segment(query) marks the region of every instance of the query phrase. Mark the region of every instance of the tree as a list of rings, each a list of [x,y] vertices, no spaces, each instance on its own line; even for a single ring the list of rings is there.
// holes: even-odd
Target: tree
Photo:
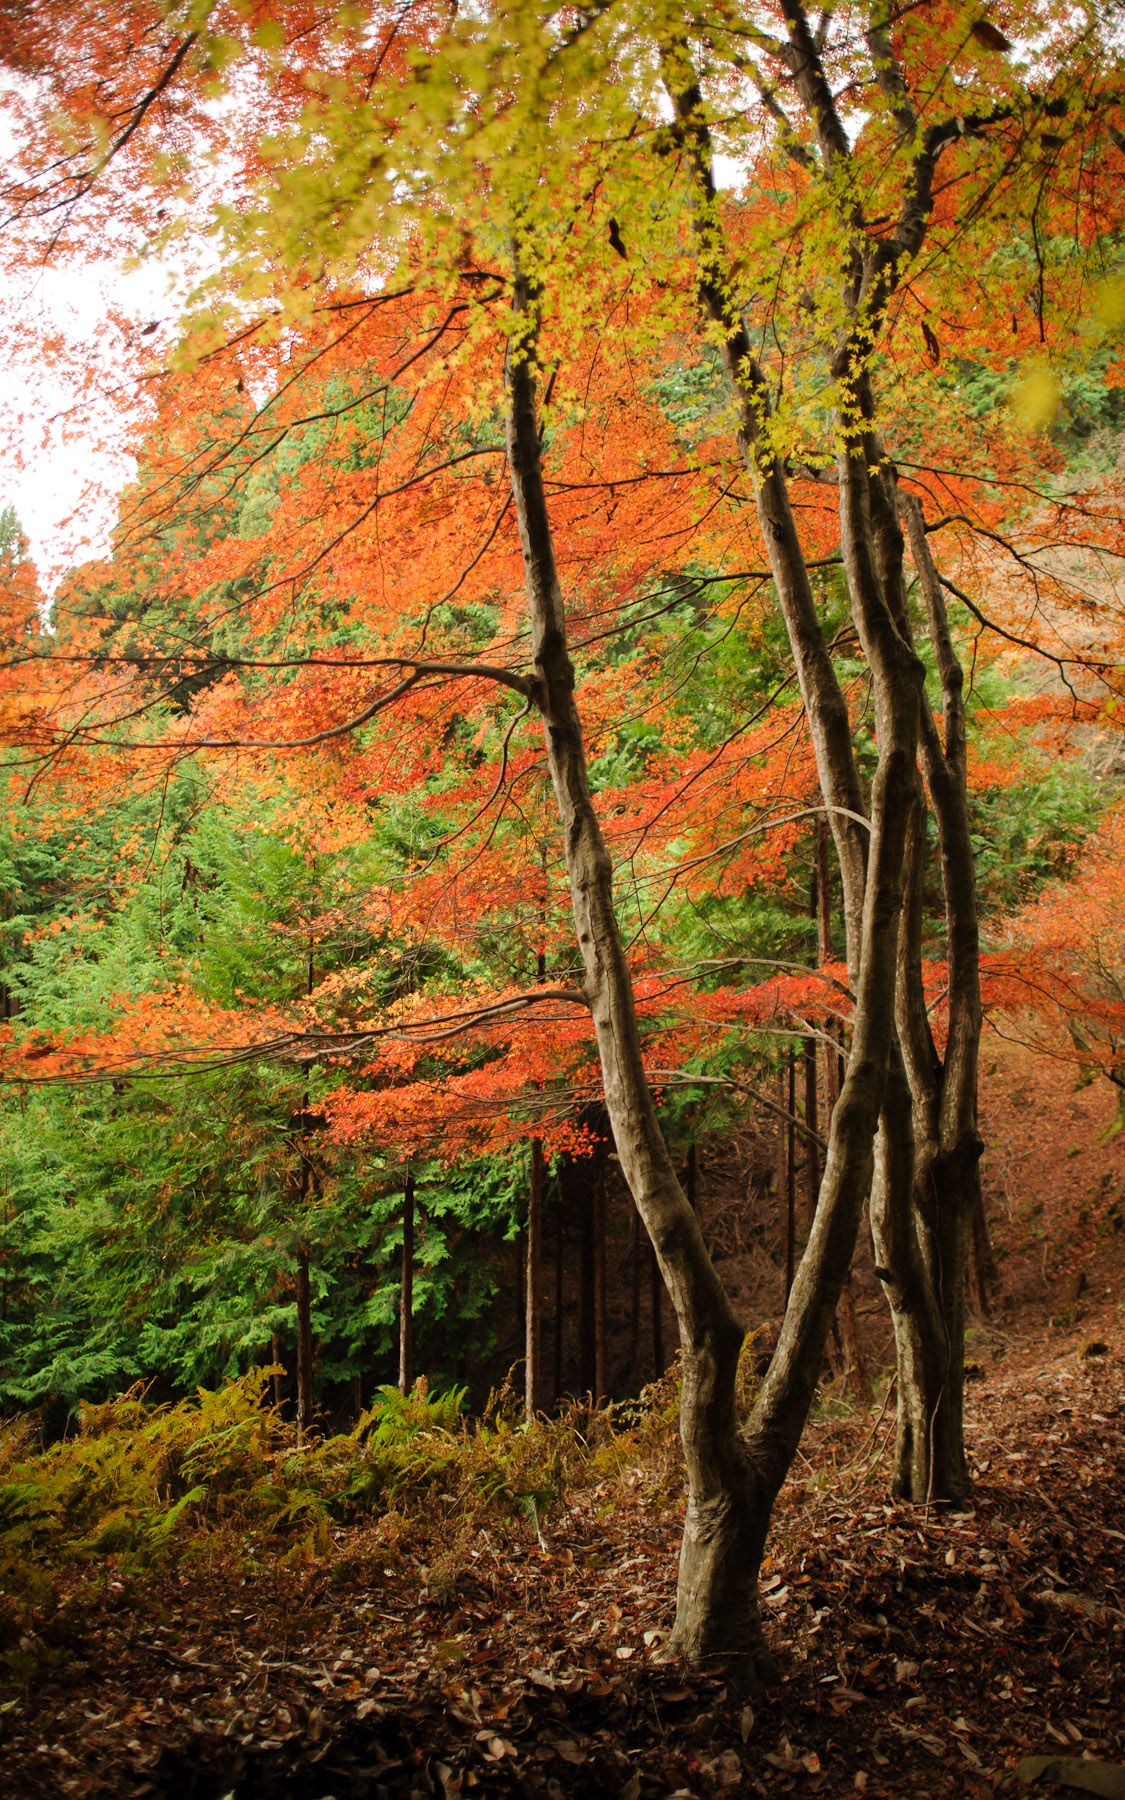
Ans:
[[[933,295],[963,323],[955,255],[923,257],[935,215],[951,240],[1026,216],[1039,254],[1036,305],[1041,336],[1057,284],[1035,226],[1071,184],[1096,235],[1103,225],[1081,150],[1106,105],[1096,22],[1073,16],[1056,28],[1035,80],[980,51],[960,16],[831,14],[815,29],[797,0],[783,0],[772,29],[734,9],[701,19],[680,6],[571,13],[506,4],[451,23],[426,6],[328,18],[286,39],[296,13],[213,15],[146,38],[143,55],[69,21],[57,44],[44,36],[45,5],[13,40],[23,61],[74,98],[79,121],[65,160],[21,182],[12,202],[21,232],[106,192],[133,157],[146,182],[165,179],[141,145],[166,96],[183,94],[180,128],[219,137],[241,202],[223,215],[229,249],[222,276],[241,314],[272,284],[281,296],[267,335],[241,318],[197,320],[194,352],[210,373],[256,355],[269,367],[279,405],[232,429],[222,454],[310,439],[317,459],[292,471],[285,531],[204,550],[195,571],[234,588],[259,645],[246,641],[185,722],[146,746],[159,754],[305,752],[371,727],[365,755],[431,769],[463,694],[517,695],[525,712],[503,727],[500,772],[528,712],[540,715],[574,917],[582,989],[541,990],[534,1004],[589,1005],[617,1152],[663,1269],[681,1326],[688,1503],[674,1646],[694,1660],[732,1656],[748,1677],[765,1664],[754,1589],[772,1505],[799,1438],[870,1184],[900,1350],[900,1486],[918,1498],[962,1491],[959,1359],[965,1225],[974,1197],[977,962],[958,665],[941,576],[884,440],[928,388],[924,363],[894,408],[875,405],[905,310]],[[593,619],[600,587],[624,595],[656,573],[655,549],[629,544],[615,479],[663,482],[665,558],[683,568],[707,481],[704,456],[649,472],[649,446],[619,441],[606,411],[597,425],[599,469],[584,477],[586,405],[609,342],[657,367],[672,334],[687,337],[699,302],[708,320],[702,366],[718,363],[788,638],[840,872],[851,1005],[846,1077],[831,1122],[818,1204],[775,1356],[744,1435],[733,1408],[741,1329],[715,1275],[659,1126],[604,830],[591,794],[587,700],[577,701],[563,587],[573,583]],[[950,1012],[943,1056],[931,1031],[922,978],[926,797],[937,818],[944,874]],[[344,457],[313,441],[321,419],[296,398],[310,368],[341,357],[352,330],[367,329],[372,385],[342,388],[328,410],[350,439]],[[721,106],[741,148],[759,143],[742,208],[726,207],[712,180],[711,120]],[[813,577],[822,560],[839,566],[861,666],[842,678]],[[944,740],[932,715],[905,576],[909,538],[942,693]],[[237,65],[264,107],[206,111],[224,67]],[[868,785],[851,713],[865,686],[875,718]],[[129,722],[129,702],[100,689],[98,729],[107,742]],[[532,655],[521,654],[510,519],[516,520]],[[441,615],[466,585],[493,606],[487,622]],[[376,655],[350,655],[358,588]],[[256,682],[253,667],[288,660],[302,667],[280,688]],[[658,407],[641,394],[630,415],[664,447]],[[476,466],[504,456],[509,490],[502,503]],[[97,742],[86,717],[57,715],[56,733]],[[159,492],[144,500],[135,537],[166,516]],[[177,477],[189,501],[201,477],[189,455]],[[260,112],[272,127],[264,177],[256,134]],[[849,129],[851,95],[862,94],[868,121]],[[770,294],[750,332],[743,310]],[[292,631],[287,595],[303,598]]]

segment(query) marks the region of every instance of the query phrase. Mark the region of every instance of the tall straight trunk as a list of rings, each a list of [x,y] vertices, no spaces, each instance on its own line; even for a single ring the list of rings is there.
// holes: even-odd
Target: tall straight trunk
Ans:
[[[639,1218],[634,1210],[630,1224],[629,1254],[630,1272],[630,1319],[629,1332],[630,1354],[629,1364],[631,1385],[638,1385],[640,1378],[640,1331],[642,1276],[642,1260],[647,1247],[647,1240],[643,1237]]]
[[[665,1291],[661,1276],[659,1260],[654,1248],[649,1254],[650,1300],[653,1374],[657,1379],[663,1374],[666,1364],[666,1355],[664,1335],[663,1306]]]
[[[541,1411],[543,1403],[542,1356],[542,1242],[545,1165],[541,1138],[534,1136],[531,1141],[531,1158],[528,1203],[524,1292],[525,1416],[530,1421]],[[541,848],[540,944],[536,960],[536,977],[538,985],[544,985],[546,976],[547,846],[545,840]]]
[[[299,1438],[311,1431],[314,1406],[314,1375],[309,1248],[307,1243],[301,1242],[297,1251],[296,1298],[296,1419]]]
[[[530,1420],[537,1415],[542,1407],[541,1349],[542,1329],[541,1295],[542,1253],[542,1217],[544,1174],[544,1159],[541,1139],[535,1136],[532,1140],[526,1240],[525,1299],[525,1415]]]
[[[973,1210],[972,1235],[971,1277],[974,1293],[974,1303],[979,1314],[986,1318],[991,1312],[992,1290],[998,1285],[998,1273],[983,1202],[983,1193]]]
[[[274,1366],[274,1371],[271,1377],[271,1401],[274,1409],[280,1411],[283,1401],[282,1379],[283,1375],[282,1363],[283,1355],[282,1339],[277,1332],[271,1335],[271,1361]]]
[[[564,1303],[564,1216],[561,1192],[556,1192],[554,1273],[554,1314],[553,1318],[554,1394],[556,1404],[561,1399],[563,1391]]]
[[[743,1333],[707,1254],[697,1220],[676,1177],[644,1073],[631,979],[613,906],[612,867],[592,802],[543,482],[533,364],[539,296],[519,270],[512,289],[517,328],[506,362],[508,462],[530,612],[534,673],[527,689],[543,717],[547,759],[560,816],[576,933],[601,1062],[605,1099],[621,1166],[652,1242],[679,1325],[683,1370],[681,1425],[688,1493],[671,1648],[696,1665],[719,1656],[747,1683],[770,1665],[760,1628],[756,1582],[772,1509],[793,1456],[812,1401],[826,1338],[872,1173],[874,1135],[882,1101],[893,1023],[902,856],[914,797],[921,664],[874,609],[862,622],[875,693],[878,762],[872,786],[870,864],[858,926],[852,1054],[831,1131],[817,1216],[796,1276],[776,1350],[743,1441],[737,1428],[734,1388]],[[816,693],[810,694],[810,721],[818,754],[830,751]],[[787,497],[780,463],[765,459],[771,494]],[[832,773],[848,780],[854,773],[849,740],[846,768],[828,760]],[[854,823],[834,814],[849,847]],[[824,643],[813,606],[816,639]]]
[[[817,1051],[817,1039],[808,1035],[804,1040],[802,1050],[804,1120],[806,1131],[804,1151],[805,1233],[811,1228],[819,1192],[820,1168],[816,1138],[819,1134],[819,1117]]]
[[[787,1305],[793,1283],[796,1247],[796,1141],[795,1118],[796,1097],[795,1054],[791,1044],[787,1050],[786,1068],[782,1076],[782,1098],[786,1113],[783,1129],[784,1159],[784,1211],[783,1234],[785,1279],[784,1298]]]
[[[871,1385],[858,1327],[851,1268],[842,1281],[834,1326],[834,1334],[840,1351],[843,1384],[862,1401],[870,1399]],[[818,956],[821,966],[828,964],[833,959],[833,942],[827,829],[822,819],[816,825],[816,875],[815,886]],[[844,1063],[840,1047],[844,1037],[843,1020],[830,1014],[826,1022],[826,1040],[823,1045],[823,1066],[826,1114],[830,1121],[843,1084]]]
[[[414,1281],[415,1187],[412,1172],[408,1171],[404,1183],[402,1218],[402,1244],[399,1301],[399,1354],[398,1385],[400,1393],[405,1396],[412,1390],[414,1382]]]
[[[302,1239],[297,1249],[295,1371],[296,1385],[296,1420],[299,1439],[311,1429],[314,1405],[314,1363],[311,1306],[311,1292],[308,1242]],[[308,1139],[310,1095],[306,1084],[301,1099],[299,1150],[298,1209],[301,1230],[305,1229],[306,1204],[316,1191],[316,1176]],[[315,937],[311,925],[308,934],[306,965],[306,995],[312,995],[315,984]]]
[[[571,1189],[576,1199],[575,1211],[578,1235],[577,1277],[578,1281],[578,1382],[580,1394],[593,1394],[596,1377],[595,1360],[596,1316],[595,1294],[596,1282],[596,1255],[593,1187],[588,1159],[570,1164]]]
[[[697,1141],[693,1140],[689,1145],[686,1159],[684,1184],[686,1196],[692,1209],[698,1216],[700,1207],[699,1182],[699,1154]]]
[[[607,1220],[606,1171],[604,1162],[600,1161],[594,1179],[593,1204],[594,1275],[594,1378],[593,1391],[595,1402],[600,1405],[608,1395],[607,1372],[608,1334],[607,1329]]]

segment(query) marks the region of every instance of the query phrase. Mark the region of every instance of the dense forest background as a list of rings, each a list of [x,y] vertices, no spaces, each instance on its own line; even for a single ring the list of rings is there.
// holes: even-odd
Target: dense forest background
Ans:
[[[673,1328],[618,1175],[586,1043],[555,1021],[551,1040],[520,1031],[389,1052],[355,1079],[364,1008],[446,1013],[453,995],[575,980],[565,907],[532,766],[501,823],[472,821],[474,795],[493,781],[501,722],[454,714],[443,720],[439,762],[426,741],[348,743],[326,761],[176,754],[153,774],[133,746],[88,748],[79,774],[11,755],[3,864],[3,1014],[35,1060],[4,1118],[0,1398],[47,1410],[59,1430],[76,1406],[143,1379],[168,1398],[269,1363],[285,1365],[276,1393],[294,1406],[297,1341],[308,1330],[317,1415],[342,1424],[399,1372],[405,1193],[411,1194],[413,1367],[437,1386],[465,1385],[478,1405],[523,1354],[524,1225],[535,1141],[545,1146],[547,1259],[540,1300],[550,1342],[548,1393],[624,1397],[664,1367]],[[817,1004],[818,929],[831,947],[835,896],[816,819],[783,820],[753,849],[708,851],[704,874],[658,889],[647,867],[626,902],[652,964],[683,969],[712,1025],[704,1037],[680,1000],[652,1020],[670,1066],[660,1110],[669,1139],[713,1220],[715,1255],[739,1258],[736,1280],[753,1320],[770,1318],[815,1198],[828,1069],[800,1015]],[[1057,668],[1002,640],[979,643],[969,698],[974,842],[999,1064],[1012,1037],[1072,1066],[1074,1080],[1118,1084],[1120,756],[1096,675]],[[732,631],[749,602],[739,582],[696,565],[647,588],[621,609],[583,671],[600,712],[594,790],[639,844],[674,806],[698,833],[680,797],[686,774],[707,783],[705,832],[721,832],[725,780],[749,780],[780,815],[806,805],[791,714],[728,753],[731,719],[764,713],[786,678],[786,645],[767,615]],[[146,731],[156,743],[218,704],[244,643],[230,577],[196,601],[183,582],[185,554],[201,569],[283,531],[294,491],[317,477],[328,428],[308,424],[257,455],[246,479],[146,538],[140,572],[129,523],[160,458],[201,455],[177,417],[151,430],[118,529],[129,550],[70,572],[47,604],[9,509],[1,555],[31,655],[64,656],[70,641],[136,670]],[[1112,493],[1120,451],[1120,389],[1107,383],[1105,356],[1064,388],[1050,428],[1032,444],[1042,486],[1015,509],[1031,518],[1079,491]],[[722,401],[708,363],[671,363],[652,401],[663,432],[690,444]],[[1060,628],[1080,663],[1101,655],[1114,619],[1101,563],[1083,567]],[[942,378],[951,406],[1004,432],[1012,415],[991,371],[964,361]],[[426,616],[471,645],[495,629],[489,603],[451,601]],[[330,412],[377,380],[350,352],[346,371],[324,378],[315,398]],[[1120,1195],[1109,1186],[1090,1204],[1083,1241],[1090,1249],[1120,1225]],[[256,1056],[247,1025],[264,1037],[317,1026],[322,1042]],[[315,631],[325,657],[354,641],[355,622],[329,616]],[[51,1060],[86,1053],[88,1079],[51,1083]],[[220,421],[233,437],[257,415],[243,402]],[[994,1278],[982,1219],[980,1291]],[[746,987],[746,968],[783,971]],[[828,618],[844,614],[827,575]]]

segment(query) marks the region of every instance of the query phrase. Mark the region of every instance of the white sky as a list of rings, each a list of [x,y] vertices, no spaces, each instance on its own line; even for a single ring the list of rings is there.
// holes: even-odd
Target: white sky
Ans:
[[[119,442],[131,408],[113,391],[122,341],[108,314],[124,315],[136,332],[153,320],[168,322],[172,305],[168,272],[158,265],[128,271],[96,261],[79,268],[63,265],[15,275],[0,272],[0,312],[4,326],[4,351],[0,367],[0,503],[14,505],[45,581],[51,584],[69,563],[105,551],[117,492],[132,470]],[[56,337],[64,349],[59,359],[44,359],[43,345]],[[92,364],[100,372],[92,385],[82,381]],[[154,350],[165,335],[155,333]]]

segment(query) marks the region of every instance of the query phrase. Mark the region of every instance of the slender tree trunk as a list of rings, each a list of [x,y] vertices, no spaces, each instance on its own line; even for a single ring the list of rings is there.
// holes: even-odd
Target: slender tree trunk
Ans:
[[[576,933],[602,1068],[605,1099],[621,1166],[653,1245],[680,1324],[683,1365],[681,1428],[688,1482],[688,1507],[681,1556],[673,1646],[695,1664],[715,1656],[729,1658],[748,1675],[766,1659],[755,1593],[763,1528],[754,1524],[747,1464],[737,1432],[734,1401],[735,1378],[743,1333],[706,1253],[697,1222],[675,1174],[645,1077],[631,981],[614,909],[611,864],[592,801],[542,477],[533,362],[539,299],[525,276],[517,270],[512,301],[523,336],[513,340],[506,363],[508,461],[530,611],[534,673],[528,689],[543,718],[548,765],[559,810]]]
[[[857,1322],[852,1275],[850,1267],[842,1282],[833,1331],[840,1353],[844,1389],[850,1389],[862,1402],[871,1399],[871,1385]],[[833,944],[827,826],[819,819],[816,826],[816,904],[818,955],[821,966],[830,963],[833,957]],[[822,1047],[826,1113],[830,1121],[843,1084],[844,1060],[838,1045],[843,1042],[843,1021],[831,1014],[825,1023],[828,1040]]]
[[[594,1179],[593,1205],[594,1239],[594,1396],[596,1404],[601,1405],[608,1395],[607,1370],[607,1229],[606,1170],[604,1162],[600,1160]]]
[[[564,1304],[564,1214],[561,1190],[556,1196],[554,1279],[553,1347],[554,1351],[554,1391],[556,1404],[561,1400],[563,1392]]]
[[[630,1270],[630,1383],[634,1388],[640,1384],[640,1333],[642,1270],[642,1260],[647,1247],[647,1240],[643,1237],[640,1219],[634,1210],[630,1225],[629,1259]]]
[[[975,1306],[981,1317],[988,1317],[991,1311],[991,1294],[998,1284],[998,1273],[983,1201],[983,1193],[980,1193],[973,1211],[972,1224],[972,1255],[971,1264]]]
[[[594,1200],[590,1166],[587,1159],[570,1163],[571,1183],[576,1202],[575,1212],[578,1231],[577,1275],[578,1279],[578,1384],[581,1395],[593,1394],[596,1377],[596,1300],[596,1254]]]
[[[274,1333],[271,1338],[271,1361],[275,1369],[271,1379],[271,1397],[273,1406],[279,1413],[283,1403],[282,1376],[281,1367],[283,1360],[283,1345],[279,1333]]]
[[[661,1277],[659,1261],[654,1249],[649,1256],[651,1328],[652,1334],[652,1354],[654,1378],[660,1378],[666,1366],[666,1356],[663,1315],[664,1287]]]
[[[398,1387],[403,1396],[409,1394],[414,1384],[414,1304],[413,1293],[414,1279],[415,1187],[412,1172],[408,1171],[404,1183],[402,1218],[403,1228],[399,1304],[399,1354]]]
[[[785,1302],[787,1305],[794,1278],[796,1242],[796,1142],[795,1119],[796,1100],[795,1053],[791,1044],[787,1054],[787,1119],[785,1125]]]
[[[819,1121],[817,1055],[817,1039],[811,1035],[804,1039],[802,1053],[804,1097],[804,1122],[808,1133],[819,1135]],[[804,1147],[805,1208],[804,1232],[807,1238],[815,1212],[820,1182],[820,1163],[815,1135],[806,1135]]]
[[[303,1437],[311,1430],[314,1406],[314,1373],[309,1248],[307,1243],[302,1242],[297,1249],[296,1302],[296,1386],[297,1396],[296,1419],[299,1438]]]
[[[542,1409],[541,1350],[542,1326],[541,1300],[542,1214],[544,1177],[544,1159],[541,1139],[534,1137],[531,1143],[531,1162],[526,1239],[525,1320],[525,1415],[532,1420]]]

